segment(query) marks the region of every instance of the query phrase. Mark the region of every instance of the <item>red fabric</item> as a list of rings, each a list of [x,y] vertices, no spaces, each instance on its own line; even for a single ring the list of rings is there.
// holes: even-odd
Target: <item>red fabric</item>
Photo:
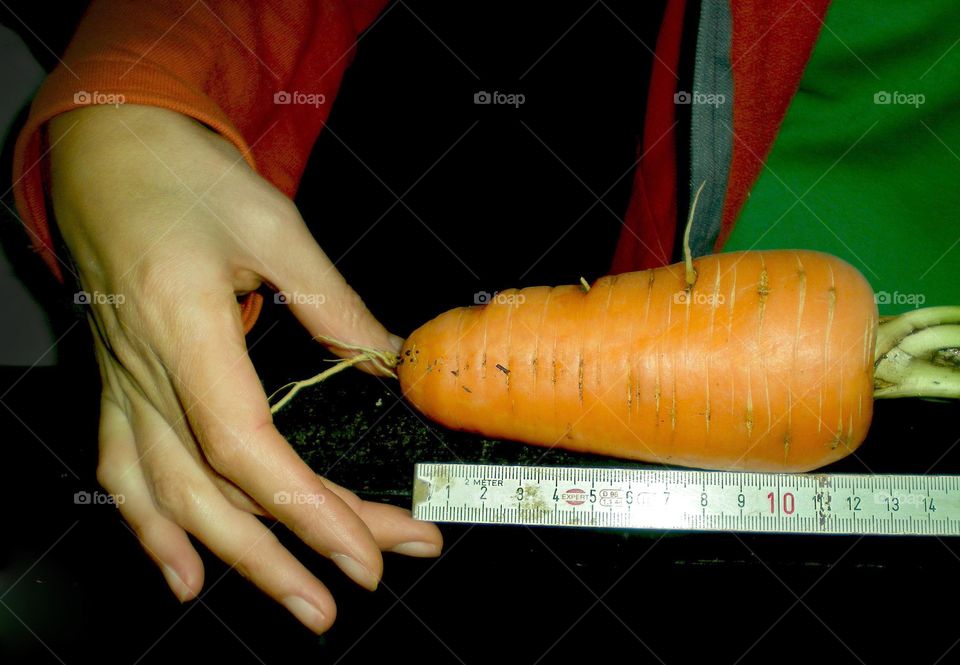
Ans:
[[[677,73],[679,63],[684,20],[685,0],[669,0],[659,34],[652,69],[642,143],[639,148],[640,158],[635,174],[632,194],[611,267],[610,272],[614,274],[664,265],[668,263],[672,255],[677,218],[676,193],[676,106],[674,99],[678,84]]]
[[[734,83],[733,125],[735,134],[729,175],[720,233],[715,245],[716,252],[723,247],[748,196],[762,169],[790,103],[798,88],[803,73],[821,29],[830,0],[751,0],[731,2],[733,29],[731,45],[731,61]]]

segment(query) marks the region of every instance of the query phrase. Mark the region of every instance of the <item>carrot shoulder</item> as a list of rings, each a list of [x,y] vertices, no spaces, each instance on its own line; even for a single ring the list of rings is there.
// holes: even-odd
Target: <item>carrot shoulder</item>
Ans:
[[[409,335],[401,352],[398,373],[405,396],[422,412],[446,426],[540,445],[699,468],[802,471],[825,465],[852,452],[864,439],[872,416],[874,351],[878,317],[871,287],[854,267],[830,255],[809,251],[766,251],[719,254],[696,259],[697,283],[688,289],[683,264],[601,278],[586,293],[580,286],[540,287],[502,292],[490,304],[447,311]]]

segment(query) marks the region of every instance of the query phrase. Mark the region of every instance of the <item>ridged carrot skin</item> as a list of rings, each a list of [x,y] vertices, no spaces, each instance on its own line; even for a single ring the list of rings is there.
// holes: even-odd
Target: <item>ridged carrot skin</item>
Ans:
[[[817,252],[776,250],[728,253],[696,258],[697,282],[687,290],[683,264],[601,278],[587,292],[580,286],[536,287],[501,292],[490,304],[449,310],[410,334],[403,347],[398,371],[403,393],[422,413],[447,426],[488,436],[605,455],[700,468],[796,472],[822,467],[851,453],[864,440],[872,417],[874,348],[878,317],[872,288],[856,269],[836,257]]]

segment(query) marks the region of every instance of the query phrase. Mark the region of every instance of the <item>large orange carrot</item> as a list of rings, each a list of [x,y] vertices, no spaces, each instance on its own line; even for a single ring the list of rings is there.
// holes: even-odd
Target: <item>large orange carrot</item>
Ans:
[[[501,292],[490,304],[447,311],[414,332],[405,342],[397,369],[404,394],[420,411],[448,427],[536,444],[656,462],[705,468],[802,471],[825,465],[852,452],[864,439],[872,416],[874,358],[878,316],[871,287],[858,271],[836,257],[813,251],[760,251],[721,254],[695,259],[696,279],[692,286],[683,264],[602,278],[586,291],[579,286],[539,287]]]

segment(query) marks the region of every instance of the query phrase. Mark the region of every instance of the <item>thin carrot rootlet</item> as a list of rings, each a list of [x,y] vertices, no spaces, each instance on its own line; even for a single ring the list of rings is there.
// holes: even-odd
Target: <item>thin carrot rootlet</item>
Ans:
[[[298,383],[272,408],[276,412],[300,389],[352,364],[370,360],[382,369],[395,368],[405,397],[423,413],[448,427],[541,445],[648,461],[703,468],[786,471],[808,471],[849,455],[864,439],[870,424],[874,397],[960,397],[960,307],[928,308],[879,322],[872,288],[856,269],[836,257],[814,251],[750,251],[691,258],[687,249],[684,263],[639,272],[603,277],[592,284],[507,290],[491,304],[448,310],[409,335],[399,355],[367,348],[319,376]],[[323,341],[344,348],[353,348],[330,339]]]

